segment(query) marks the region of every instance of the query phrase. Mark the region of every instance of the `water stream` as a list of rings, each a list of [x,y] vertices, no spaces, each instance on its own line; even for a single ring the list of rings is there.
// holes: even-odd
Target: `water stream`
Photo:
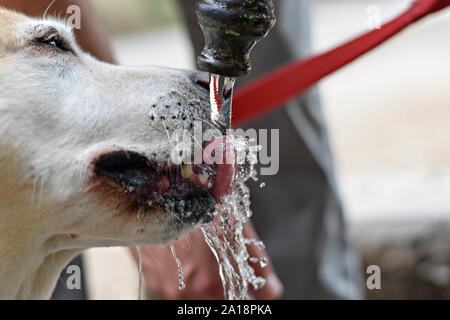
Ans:
[[[219,265],[219,272],[222,282],[224,293],[224,299],[229,300],[243,300],[248,298],[248,293],[249,285],[256,289],[261,288],[265,283],[265,279],[257,276],[248,262],[259,262],[262,268],[267,265],[267,258],[260,259],[250,256],[246,246],[254,245],[264,249],[264,244],[260,241],[253,239],[248,239],[244,236],[243,231],[247,224],[248,220],[252,213],[250,209],[249,190],[245,183],[251,176],[248,169],[247,171],[243,166],[239,166],[235,189],[233,193],[225,197],[223,202],[217,206],[214,220],[212,223],[202,226],[204,238],[217,260]]]
[[[138,256],[138,295],[138,300],[142,300],[142,257],[141,248],[140,246],[136,246],[136,248]]]
[[[243,300],[248,298],[249,285],[256,289],[261,288],[265,283],[265,279],[255,275],[254,269],[249,265],[249,261],[259,263],[262,268],[267,265],[267,258],[258,259],[249,255],[247,246],[254,245],[264,249],[264,244],[260,241],[245,238],[244,231],[252,214],[250,207],[250,192],[245,182],[250,179],[257,180],[257,175],[254,167],[257,161],[257,152],[260,146],[255,146],[247,139],[235,136],[228,130],[227,141],[231,141],[236,153],[237,159],[246,159],[245,164],[236,164],[236,174],[234,180],[234,189],[231,194],[224,196],[223,201],[216,206],[216,212],[213,222],[201,227],[206,242],[219,263],[219,272],[222,282],[225,300]],[[216,75],[211,75],[211,99],[212,121],[224,123],[229,128],[231,124],[231,104],[234,79],[224,78],[223,92],[219,92],[219,85],[220,77]],[[226,111],[220,108],[229,108]]]
[[[177,265],[178,270],[179,286],[178,285],[179,290],[184,290],[186,286],[184,281],[184,277],[182,267],[181,262],[178,258],[176,254],[176,250],[174,245],[172,243],[170,246],[172,255]]]

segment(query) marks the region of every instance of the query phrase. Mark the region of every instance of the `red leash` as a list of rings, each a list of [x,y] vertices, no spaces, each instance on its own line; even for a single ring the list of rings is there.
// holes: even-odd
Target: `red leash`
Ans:
[[[233,103],[233,125],[239,125],[279,107],[290,100],[300,95],[319,80],[349,63],[388,39],[409,25],[429,14],[450,6],[450,0],[416,0],[408,10],[393,20],[385,24],[379,29],[374,30],[325,53],[302,60],[297,61],[287,64],[243,87],[236,93]]]

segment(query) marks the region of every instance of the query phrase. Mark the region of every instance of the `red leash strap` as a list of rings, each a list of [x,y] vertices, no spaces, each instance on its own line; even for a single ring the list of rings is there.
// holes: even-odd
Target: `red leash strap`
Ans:
[[[412,23],[429,14],[450,6],[450,0],[416,0],[408,10],[393,20],[385,24],[379,29],[374,30],[325,53],[287,64],[241,88],[235,95],[233,103],[233,125],[239,125],[279,107],[285,103],[301,94],[314,84],[324,77],[344,66],[388,39]]]

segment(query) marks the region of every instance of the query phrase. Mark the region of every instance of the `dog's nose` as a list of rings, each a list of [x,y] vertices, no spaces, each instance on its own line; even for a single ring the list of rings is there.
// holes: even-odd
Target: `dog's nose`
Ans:
[[[203,72],[194,72],[190,75],[190,79],[195,83],[195,85],[207,90],[208,92],[210,89],[210,85],[209,87],[210,79],[209,73]]]

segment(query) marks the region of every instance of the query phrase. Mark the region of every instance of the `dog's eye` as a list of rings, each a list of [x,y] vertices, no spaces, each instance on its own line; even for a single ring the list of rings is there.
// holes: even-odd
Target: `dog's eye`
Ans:
[[[42,45],[45,45],[53,47],[55,49],[68,52],[72,52],[72,49],[68,42],[63,38],[57,34],[54,35],[35,39],[35,43]]]

